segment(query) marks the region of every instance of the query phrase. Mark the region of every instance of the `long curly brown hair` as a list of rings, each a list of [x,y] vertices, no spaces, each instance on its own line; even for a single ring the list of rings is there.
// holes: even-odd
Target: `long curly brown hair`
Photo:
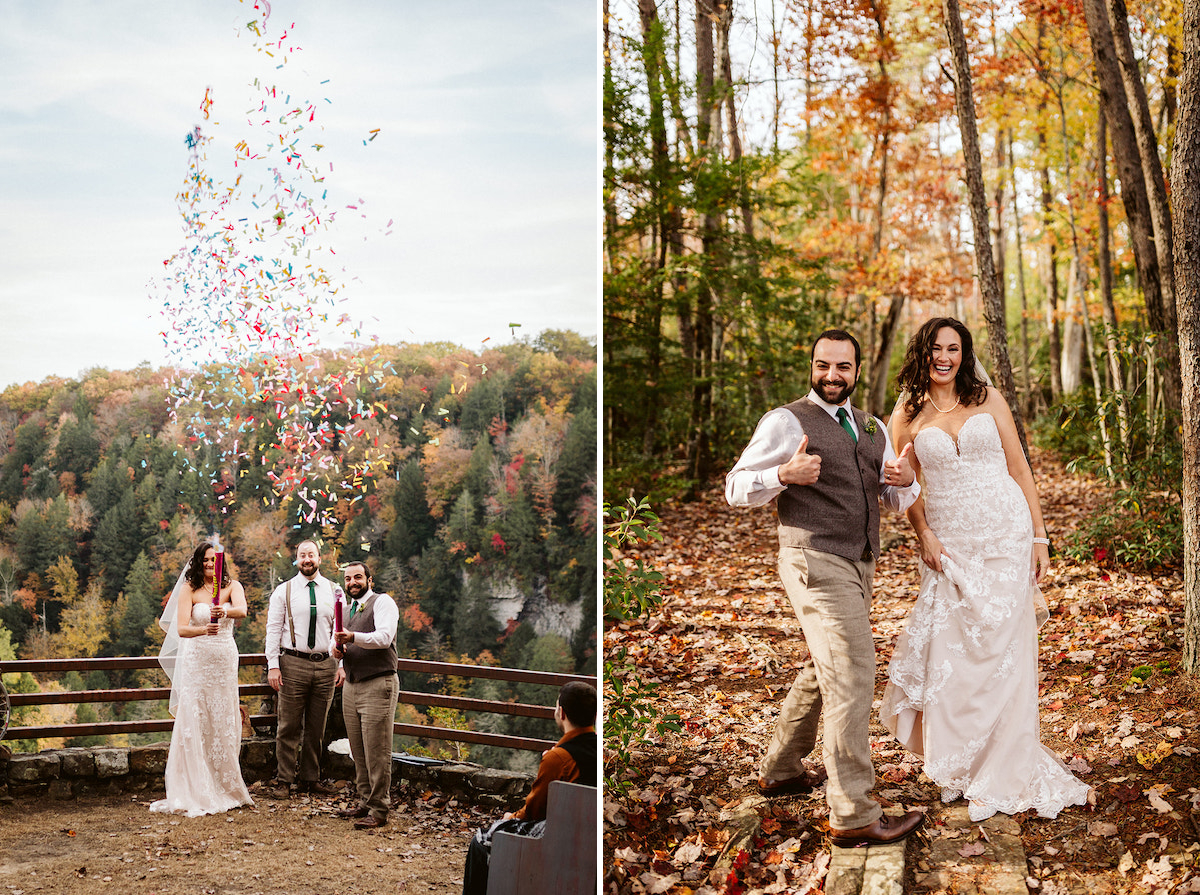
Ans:
[[[939,317],[927,321],[910,340],[897,381],[899,389],[908,394],[905,406],[907,420],[911,422],[921,410],[926,398],[930,382],[930,370],[934,343],[940,330],[949,327],[959,335],[962,345],[962,358],[954,382],[957,399],[965,406],[982,404],[987,398],[987,382],[976,373],[976,360],[971,333],[963,323],[951,317]]]
[[[195,550],[186,568],[185,575],[187,582],[193,591],[199,591],[205,586],[204,573],[204,561],[206,552],[210,549],[216,549],[212,543],[202,542]],[[232,579],[231,572],[231,561],[227,551],[222,564],[222,579],[219,585],[222,589],[230,584]]]

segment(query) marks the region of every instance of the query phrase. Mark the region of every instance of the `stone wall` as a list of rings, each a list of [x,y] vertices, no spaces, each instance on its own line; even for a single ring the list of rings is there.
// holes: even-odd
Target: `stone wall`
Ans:
[[[46,798],[61,800],[98,795],[113,795],[132,792],[162,792],[169,746],[167,742],[135,747],[85,747],[16,754],[0,743],[0,808]],[[486,807],[517,807],[533,781],[531,776],[464,763],[433,763],[401,754],[393,754],[393,786],[414,786],[446,793]],[[275,772],[275,738],[255,736],[242,740],[240,757],[242,773],[248,784],[271,779]],[[354,778],[354,766],[350,756],[329,752],[321,772],[326,779],[346,782]]]

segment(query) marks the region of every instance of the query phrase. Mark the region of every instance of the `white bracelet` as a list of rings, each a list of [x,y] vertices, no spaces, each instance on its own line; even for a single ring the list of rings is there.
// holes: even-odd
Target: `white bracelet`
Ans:
[[[1032,539],[1034,544],[1040,544],[1048,546],[1051,544],[1048,538],[1035,537]]]

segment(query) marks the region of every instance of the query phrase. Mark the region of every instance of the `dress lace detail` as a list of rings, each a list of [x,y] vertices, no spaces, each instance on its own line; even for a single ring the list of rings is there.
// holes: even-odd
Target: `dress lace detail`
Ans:
[[[238,650],[233,638],[234,621],[226,617],[221,619],[217,635],[181,638],[175,674],[179,690],[179,703],[172,735],[165,775],[166,797],[151,804],[150,811],[183,814],[191,817],[222,812],[253,803],[240,771],[241,722],[237,685]],[[199,603],[192,608],[192,624],[208,624],[209,604]]]
[[[927,521],[944,547],[942,574],[923,566],[920,594],[893,652],[880,718],[907,749],[925,758],[925,773],[944,789],[958,791],[973,804],[1011,814],[1035,808],[1042,817],[1054,817],[1067,805],[1085,803],[1089,791],[1039,739],[1036,620],[1045,605],[1033,574],[1032,519],[1022,491],[1009,474],[997,427],[991,414],[981,412],[965,420],[957,442],[944,430],[930,425],[916,434],[913,444],[925,477],[924,496]]]

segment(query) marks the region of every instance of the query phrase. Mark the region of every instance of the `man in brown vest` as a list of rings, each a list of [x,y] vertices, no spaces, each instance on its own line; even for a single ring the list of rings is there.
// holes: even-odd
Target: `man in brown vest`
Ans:
[[[906,451],[897,459],[883,423],[852,406],[849,399],[858,381],[862,356],[857,341],[845,331],[829,330],[817,338],[812,350],[811,391],[806,397],[766,413],[726,482],[726,499],[733,506],[761,506],[775,499],[779,521],[778,571],[802,628],[810,653],[784,701],[775,733],[759,768],[759,791],[769,796],[810,791],[825,775],[806,767],[803,760],[815,747],[819,720],[824,717],[823,752],[831,841],[842,847],[901,840],[919,826],[924,815],[914,810],[899,818],[888,817],[869,795],[875,783],[868,731],[874,691],[875,655],[869,612],[875,559],[879,554],[879,502],[902,513],[920,494]]]
[[[359,829],[375,829],[386,825],[390,806],[393,729],[398,696],[397,655],[394,642],[399,618],[398,607],[390,595],[373,592],[371,574],[364,562],[351,562],[344,569],[345,590],[350,602],[343,631],[334,633],[333,655],[340,660],[336,683],[343,686],[342,710],[356,773],[355,785],[360,804],[337,812],[339,816],[355,819],[354,826]]]

